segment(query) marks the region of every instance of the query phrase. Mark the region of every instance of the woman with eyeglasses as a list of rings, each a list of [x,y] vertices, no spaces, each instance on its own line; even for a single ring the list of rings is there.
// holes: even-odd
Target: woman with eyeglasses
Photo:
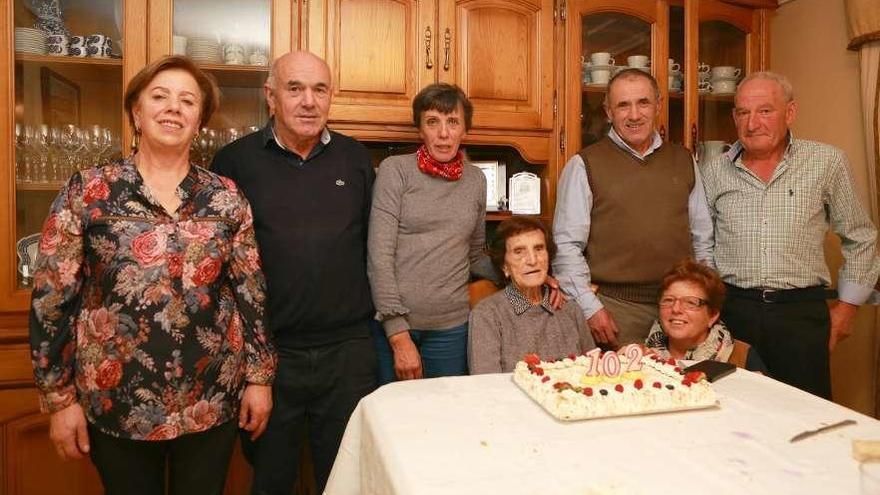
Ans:
[[[710,268],[691,259],[687,259],[676,264],[663,278],[659,303],[659,319],[652,327],[646,340],[646,346],[658,353],[661,357],[695,361],[710,360],[729,362],[747,370],[767,373],[766,367],[754,349],[744,342],[734,339],[726,327],[719,319],[721,308],[725,295],[725,286],[717,273]]]

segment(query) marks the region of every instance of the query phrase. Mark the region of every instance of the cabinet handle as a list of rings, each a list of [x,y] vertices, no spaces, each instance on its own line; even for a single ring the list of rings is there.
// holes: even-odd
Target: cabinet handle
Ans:
[[[450,63],[449,56],[450,58],[451,38],[451,32],[449,28],[446,28],[444,36],[445,53],[444,70],[447,71],[450,69]]]
[[[433,64],[431,58],[431,43],[432,35],[430,26],[427,26],[425,32],[425,39],[426,61],[426,69],[433,69]]]
[[[692,123],[691,134],[692,141],[691,143],[692,147],[691,151],[695,159],[697,158],[697,154],[698,144],[697,139],[698,137],[697,132],[697,128],[696,123]]]

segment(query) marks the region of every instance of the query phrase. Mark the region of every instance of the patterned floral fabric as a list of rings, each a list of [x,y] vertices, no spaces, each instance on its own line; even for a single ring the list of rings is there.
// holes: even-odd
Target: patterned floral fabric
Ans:
[[[131,158],[74,174],[56,198],[42,231],[30,317],[30,337],[35,375],[44,411],[55,412],[79,400],[90,423],[109,435],[140,440],[164,440],[214,427],[236,417],[244,383],[270,384],[274,376],[275,354],[264,328],[265,281],[260,266],[249,204],[233,182],[193,165],[177,190],[182,204],[172,216],[150,194]]]

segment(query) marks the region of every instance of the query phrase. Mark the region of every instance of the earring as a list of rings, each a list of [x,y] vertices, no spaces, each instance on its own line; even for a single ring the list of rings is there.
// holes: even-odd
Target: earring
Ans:
[[[130,145],[132,152],[137,152],[139,143],[139,138],[140,132],[136,129],[134,133],[133,133]]]

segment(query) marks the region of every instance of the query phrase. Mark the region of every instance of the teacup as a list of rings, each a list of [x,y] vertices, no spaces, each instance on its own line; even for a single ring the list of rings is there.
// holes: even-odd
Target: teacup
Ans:
[[[697,68],[698,73],[709,73],[711,70],[711,66],[708,66],[710,65],[704,63],[700,63],[698,66],[698,70]]]
[[[676,92],[681,91],[682,87],[682,83],[681,79],[671,74],[668,78],[668,82],[669,90]]]
[[[172,54],[177,55],[186,55],[188,38],[184,36],[177,35],[173,35],[172,40]]]
[[[712,91],[713,89],[713,84],[709,81],[700,81],[698,84],[698,90],[701,91]]]
[[[594,69],[591,73],[591,79],[593,84],[607,84],[609,81],[612,72],[608,69]]]
[[[591,75],[591,69],[592,65],[591,62],[586,61],[582,61],[582,83],[586,84],[590,84],[592,82]]]
[[[68,50],[68,55],[75,57],[87,57],[86,44],[86,37],[84,36],[75,35],[69,37]]]
[[[641,68],[649,66],[649,57],[645,55],[635,55],[627,57],[627,62],[629,67],[636,68]]]
[[[67,36],[62,34],[53,34],[47,36],[47,50],[50,55],[63,56],[69,55],[68,54],[69,41]]]
[[[712,93],[719,94],[730,94],[736,92],[737,82],[734,80],[722,80],[718,81],[713,81],[711,84],[711,89]]]
[[[615,60],[611,56],[610,52],[596,52],[591,54],[590,58],[593,65],[615,65]]]
[[[109,38],[105,35],[101,34],[93,34],[86,37],[85,42],[86,46],[104,46],[106,42]]]
[[[712,79],[720,79],[725,78],[727,79],[739,77],[741,71],[739,68],[731,66],[716,66],[711,69]]]
[[[680,72],[681,68],[680,64],[676,63],[673,58],[669,58],[668,61],[668,68],[669,72]]]

